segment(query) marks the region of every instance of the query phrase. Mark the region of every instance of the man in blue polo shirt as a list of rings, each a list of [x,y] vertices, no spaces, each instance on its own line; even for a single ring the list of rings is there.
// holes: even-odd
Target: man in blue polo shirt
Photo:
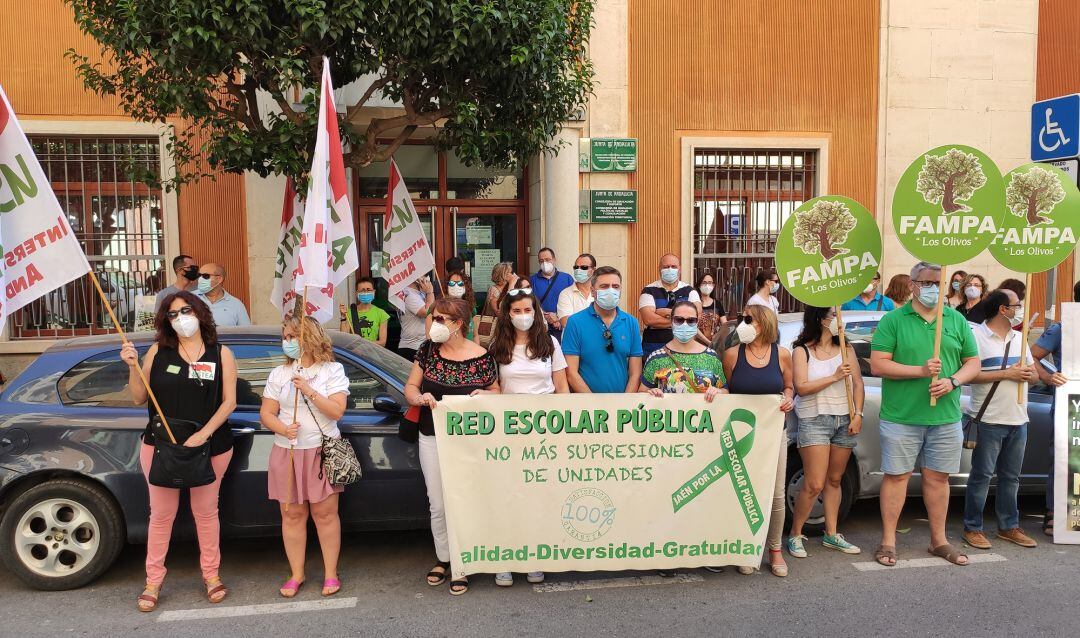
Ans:
[[[561,340],[561,324],[557,314],[557,309],[560,293],[567,288],[574,285],[574,279],[568,274],[557,270],[555,262],[555,254],[551,248],[543,247],[538,253],[538,258],[540,270],[534,274],[530,278],[534,293],[539,301],[547,323],[549,334]]]
[[[638,320],[618,307],[621,293],[621,273],[611,266],[603,266],[595,269],[592,281],[595,300],[589,307],[569,317],[563,335],[562,348],[567,364],[567,377],[571,389],[578,393],[627,393],[636,391],[642,367],[642,344]]]
[[[881,279],[880,272],[876,272],[872,281],[862,293],[854,299],[841,305],[841,310],[862,311],[890,311],[895,308],[895,304],[891,299],[884,297],[880,291],[880,287]]]

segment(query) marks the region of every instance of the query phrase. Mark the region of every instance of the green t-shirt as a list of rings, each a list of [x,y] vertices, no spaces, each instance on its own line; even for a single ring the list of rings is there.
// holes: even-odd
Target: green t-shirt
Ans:
[[[355,333],[368,340],[373,341],[377,341],[380,334],[381,326],[389,321],[390,317],[384,310],[376,306],[372,305],[366,310],[362,311],[354,304],[351,309],[352,324]]]
[[[955,423],[961,421],[960,400],[961,392],[959,388],[938,399],[936,406],[930,407],[929,377],[911,379],[882,379],[880,420],[908,425],[931,426]],[[889,312],[881,318],[872,339],[871,350],[892,353],[894,362],[921,367],[933,356],[935,332],[935,323],[924,320],[909,303]],[[941,378],[949,378],[961,368],[963,359],[979,356],[977,344],[965,318],[955,310],[946,306],[943,311],[940,356],[942,364]]]
[[[693,393],[694,391],[686,381],[685,376],[663,347],[649,355],[643,367],[641,383],[648,388],[659,388],[665,393]],[[698,392],[703,392],[710,387],[723,387],[726,382],[721,361],[716,352],[710,348],[706,348],[702,353],[672,353],[686,373],[694,375]]]

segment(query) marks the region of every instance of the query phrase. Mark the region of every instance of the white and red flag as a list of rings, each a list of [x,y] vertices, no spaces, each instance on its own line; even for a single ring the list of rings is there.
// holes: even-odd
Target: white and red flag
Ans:
[[[304,313],[323,323],[330,321],[336,311],[333,291],[359,266],[349,194],[328,60],[324,58],[319,104],[319,121],[306,198],[302,206],[294,197],[291,180],[287,187],[282,219],[272,302],[285,314],[292,309],[295,296],[307,293],[307,304]],[[302,216],[295,215],[302,210]]]
[[[0,86],[0,252],[3,256],[0,263],[0,333],[8,316],[20,308],[91,271],[83,251],[16,117],[14,110]]]
[[[424,233],[408,190],[395,162],[391,158],[386,209],[383,222],[383,245],[381,267],[381,275],[389,284],[389,299],[395,306],[404,311],[405,287],[434,269],[435,263],[430,245]]]

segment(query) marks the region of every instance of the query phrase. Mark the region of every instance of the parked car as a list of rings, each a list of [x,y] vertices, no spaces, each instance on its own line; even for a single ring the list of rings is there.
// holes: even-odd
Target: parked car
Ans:
[[[0,556],[10,571],[33,587],[48,590],[70,589],[92,582],[112,564],[126,542],[142,543],[147,537],[148,495],[139,462],[139,438],[148,419],[147,407],[133,405],[126,387],[129,371],[119,359],[120,340],[113,336],[70,339],[52,346],[0,393]],[[347,410],[338,427],[355,447],[365,478],[345,491],[340,508],[343,525],[348,530],[390,530],[428,527],[429,517],[426,492],[415,447],[396,437],[410,364],[397,355],[353,335],[331,331],[335,354],[351,382]],[[260,425],[258,414],[263,387],[269,372],[283,361],[278,328],[219,329],[220,340],[234,351],[238,366],[237,408],[230,421],[236,448],[220,494],[221,534],[233,537],[277,534],[281,522],[277,504],[267,499],[267,463],[274,436]],[[181,507],[173,537],[195,538],[190,513]],[[142,353],[152,344],[152,333],[136,333],[130,337]]]
[[[840,521],[845,518],[855,500],[878,497],[882,480],[879,417],[881,393],[881,379],[872,375],[869,362],[872,336],[884,312],[865,311],[843,313],[846,335],[856,353],[865,386],[864,418],[862,430],[841,484]],[[1029,425],[1027,445],[1020,478],[1020,494],[1040,494],[1044,492],[1048,475],[1052,468],[1049,447],[1053,432],[1050,411],[1053,393],[1042,384],[1031,386],[1028,397]],[[791,412],[786,420],[789,447],[786,490],[787,520],[791,520],[797,495],[802,488],[803,478],[802,462],[797,450],[796,440],[798,424],[795,414]],[[788,313],[780,316],[780,344],[790,349],[802,328],[802,313]],[[950,476],[952,494],[964,493],[971,464],[971,451],[964,449],[960,473]],[[820,496],[804,528],[808,533],[819,532],[824,529],[823,507]],[[909,496],[921,496],[921,475],[917,467],[908,486]],[[966,406],[970,400],[970,389],[965,386],[962,391],[961,406]]]

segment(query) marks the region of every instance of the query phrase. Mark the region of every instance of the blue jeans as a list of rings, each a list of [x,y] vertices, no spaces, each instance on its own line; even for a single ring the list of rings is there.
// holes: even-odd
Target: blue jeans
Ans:
[[[1003,531],[1019,527],[1019,515],[1017,501],[1019,478],[1027,440],[1027,424],[1016,426],[981,423],[979,427],[976,447],[972,453],[972,464],[966,491],[963,527],[968,531],[983,531],[983,513],[991,476],[997,474],[995,505],[998,529]]]

